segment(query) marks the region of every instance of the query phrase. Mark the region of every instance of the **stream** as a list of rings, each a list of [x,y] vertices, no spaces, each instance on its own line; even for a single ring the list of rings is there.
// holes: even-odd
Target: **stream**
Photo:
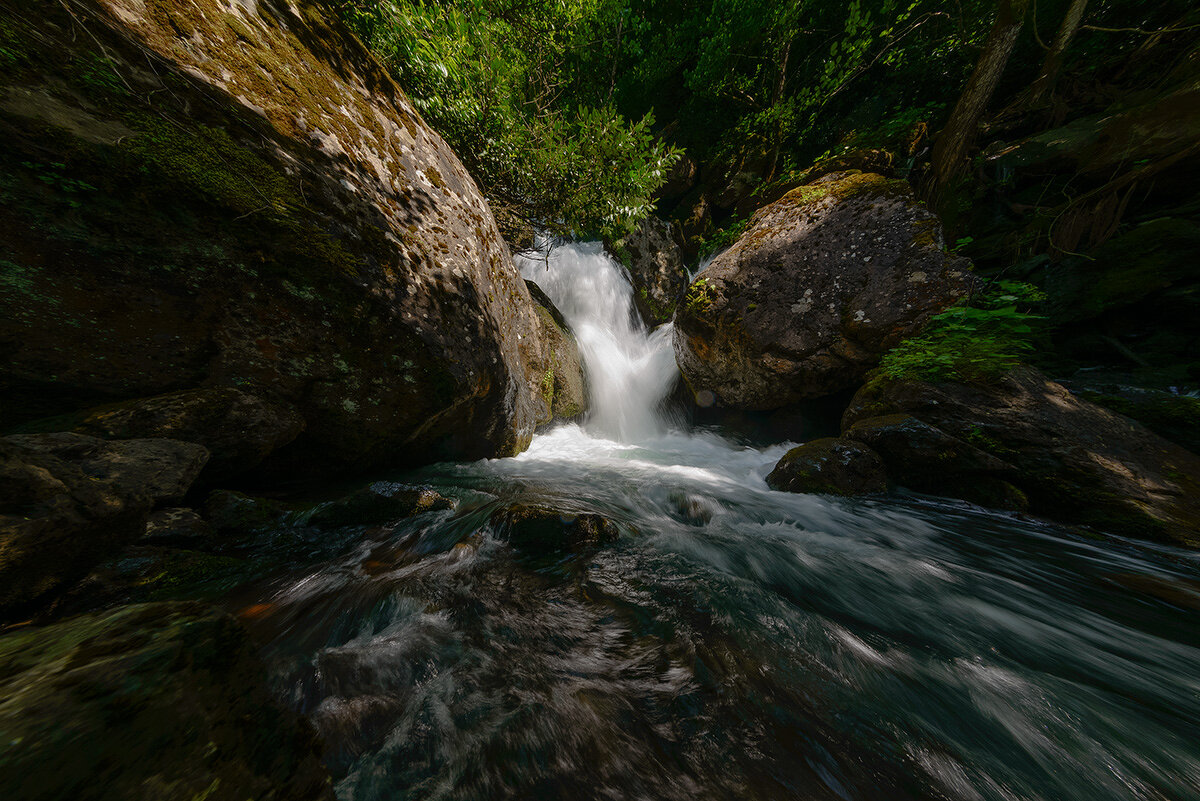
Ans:
[[[290,705],[310,716],[327,741],[339,799],[689,799],[998,799],[1187,801],[1200,798],[1200,563],[1195,553],[1115,539],[1097,540],[1033,519],[915,495],[852,499],[771,492],[763,478],[793,442],[754,448],[712,429],[691,429],[662,410],[677,379],[669,325],[649,333],[632,317],[629,281],[596,245],[560,245],[547,258],[518,260],[560,309],[577,335],[589,380],[591,411],[582,425],[562,425],[537,436],[528,451],[514,458],[436,465],[390,478],[430,486],[458,501],[457,508],[353,530],[338,552],[257,585],[236,600],[272,610],[248,623],[266,647],[275,686]],[[596,512],[618,525],[616,540],[563,550],[521,548],[488,524],[494,511],[517,502],[552,506],[565,517]]]

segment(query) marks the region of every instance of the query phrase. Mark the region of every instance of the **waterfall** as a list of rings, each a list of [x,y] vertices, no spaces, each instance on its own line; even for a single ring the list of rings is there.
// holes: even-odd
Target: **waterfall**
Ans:
[[[633,310],[633,290],[624,268],[604,252],[600,243],[574,243],[551,246],[547,242],[538,254],[532,257],[518,256],[516,261],[523,277],[535,281],[558,308],[575,335],[589,383],[589,409],[584,426],[590,435],[628,443],[649,439],[667,432],[667,421],[659,408],[678,376],[671,343],[672,329],[669,323],[649,332]]]

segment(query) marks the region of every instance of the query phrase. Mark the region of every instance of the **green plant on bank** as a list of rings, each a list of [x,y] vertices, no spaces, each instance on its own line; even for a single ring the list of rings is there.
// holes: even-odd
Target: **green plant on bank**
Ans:
[[[886,354],[881,361],[881,372],[888,378],[902,380],[984,382],[997,379],[1019,364],[1023,356],[1032,349],[1031,341],[1036,332],[1035,325],[1042,318],[1027,309],[1045,299],[1045,295],[1031,284],[1001,280],[988,285],[984,290],[935,316],[920,335],[905,340]]]
[[[715,298],[715,289],[710,286],[707,278],[700,278],[690,285],[684,299],[684,306],[687,311],[694,314],[710,311]]]

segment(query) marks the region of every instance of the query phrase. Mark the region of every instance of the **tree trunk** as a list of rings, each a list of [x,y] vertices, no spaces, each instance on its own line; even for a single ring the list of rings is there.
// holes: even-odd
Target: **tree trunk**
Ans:
[[[1030,105],[1034,108],[1041,106],[1048,100],[1058,77],[1066,50],[1081,25],[1088,0],[1073,0],[1048,52],[1040,73],[1031,88]]]
[[[779,73],[772,100],[772,108],[777,108],[782,100],[786,82],[788,64],[790,57],[791,40],[790,36],[785,43],[780,58]],[[777,118],[775,123],[774,140],[765,181],[770,181],[774,179],[781,147],[783,135],[781,124]]]
[[[924,194],[929,204],[936,207],[945,188],[960,172],[965,155],[973,143],[981,120],[1002,75],[1021,29],[1030,0],[999,0],[996,19],[988,35],[984,48],[968,82],[934,146],[930,173],[924,187]]]

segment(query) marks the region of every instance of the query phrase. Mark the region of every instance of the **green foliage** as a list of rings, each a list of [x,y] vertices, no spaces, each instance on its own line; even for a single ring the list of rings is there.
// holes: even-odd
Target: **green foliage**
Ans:
[[[32,170],[38,180],[67,194],[67,204],[72,208],[77,208],[81,206],[81,202],[75,196],[84,193],[98,191],[96,187],[87,182],[66,176],[63,172],[67,165],[62,162],[55,162],[47,164],[24,161],[20,164],[27,169]]]
[[[780,166],[803,167],[824,150],[879,146],[908,134],[915,124],[952,101],[973,64],[995,6],[990,0],[966,0],[952,5],[932,0],[792,0],[638,0],[630,1],[615,100],[623,113],[635,115],[652,104],[680,120],[674,138],[702,160],[719,159],[778,176]]]
[[[1042,318],[1026,310],[1029,306],[1045,299],[1044,294],[1030,284],[1011,281],[996,281],[982,292],[934,317],[920,335],[903,341],[884,356],[881,362],[881,371],[889,378],[901,380],[984,382],[999,378],[1021,362],[1022,356],[1032,349],[1031,339],[1035,333],[1035,323]]]
[[[95,54],[88,54],[74,65],[74,78],[89,94],[98,99],[102,99],[112,95],[122,96],[127,95],[128,91],[120,77],[107,59]]]
[[[709,285],[707,278],[700,278],[691,284],[685,295],[683,307],[690,313],[695,314],[706,312],[710,310],[715,299],[715,289]]]
[[[653,115],[648,109],[632,121],[620,115],[597,86],[603,77],[592,71],[585,80],[574,80],[576,55],[605,21],[609,3],[599,0],[458,0],[436,3],[419,0],[332,0],[337,11],[390,68],[424,117],[447,139],[493,205],[558,233],[619,238],[651,210],[651,197],[679,155],[652,136]]]
[[[729,247],[733,244],[744,234],[748,227],[749,220],[741,219],[735,214],[725,222],[724,227],[713,232],[702,240],[698,251],[703,255],[710,255]]]

